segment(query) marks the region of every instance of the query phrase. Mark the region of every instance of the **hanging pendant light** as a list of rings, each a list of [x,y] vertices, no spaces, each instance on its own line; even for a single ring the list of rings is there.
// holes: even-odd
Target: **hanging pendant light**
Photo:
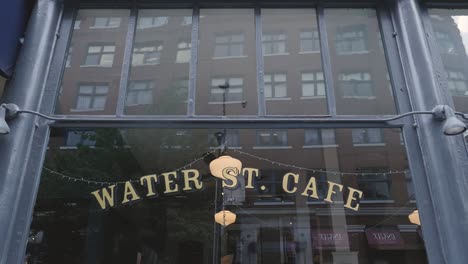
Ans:
[[[223,179],[224,179],[223,175],[223,171],[228,174],[235,176],[239,175],[241,171],[242,167],[242,163],[241,161],[230,156],[221,156],[209,163],[209,165],[211,174],[216,177]]]
[[[215,221],[215,222],[224,226],[227,226],[231,224],[235,223],[236,219],[236,214],[228,210],[222,210],[214,215]]]
[[[417,225],[421,225],[420,221],[419,214],[418,210],[416,210],[412,212],[408,217],[410,222]]]

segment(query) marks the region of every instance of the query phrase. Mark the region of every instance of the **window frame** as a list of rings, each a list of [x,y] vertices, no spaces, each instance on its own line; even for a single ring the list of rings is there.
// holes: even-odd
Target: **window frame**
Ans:
[[[83,64],[79,67],[104,67],[109,68],[113,67],[114,62],[115,58],[116,48],[115,42],[91,42],[93,43],[88,43],[86,51],[86,55],[84,59]],[[112,54],[112,63],[109,65],[103,65],[102,62],[103,55],[109,55]],[[93,55],[99,55],[99,60],[98,58],[99,63],[97,64],[89,64],[87,63],[88,59],[88,57]],[[99,47],[99,52],[96,52],[90,53],[90,48],[92,48],[93,47]],[[108,51],[104,51],[105,47],[113,47],[113,52]]]
[[[106,107],[107,100],[107,96],[109,91],[109,84],[105,82],[80,82],[82,83],[78,83],[77,90],[77,96],[75,104],[75,108],[71,110],[78,112],[84,112],[103,111]],[[80,99],[80,96],[90,98],[89,107],[87,108],[80,108],[78,107],[78,103]],[[102,108],[94,107],[95,100],[95,96],[104,97],[104,104]],[[90,93],[84,93],[80,91],[82,87],[84,87],[87,86],[92,87],[92,92]],[[97,90],[96,92],[98,86],[106,87],[107,88],[106,93],[97,93]]]
[[[408,153],[409,149],[417,150],[419,146],[415,132],[409,119],[389,123],[380,121],[380,116],[370,116],[361,120],[351,123],[345,119],[336,117],[336,104],[332,87],[334,87],[332,77],[330,73],[330,53],[323,48],[327,46],[326,39],[326,32],[324,32],[323,10],[324,6],[357,7],[376,7],[378,14],[378,21],[383,35],[386,60],[390,73],[391,83],[403,83],[405,80],[399,58],[392,58],[386,53],[395,54],[398,49],[394,40],[392,25],[392,19],[389,11],[373,1],[368,1],[352,3],[345,3],[339,1],[335,3],[321,3],[312,6],[317,7],[317,11],[319,23],[323,63],[330,111],[330,115],[321,120],[304,117],[283,118],[279,117],[275,118],[270,117],[262,118],[265,113],[259,106],[259,115],[251,118],[261,122],[250,123],[248,118],[242,121],[230,118],[219,121],[214,118],[193,118],[193,102],[188,111],[188,118],[167,122],[167,116],[151,116],[151,118],[145,118],[133,116],[124,116],[122,111],[110,116],[95,115],[91,117],[87,115],[68,116],[54,114],[54,106],[61,87],[60,80],[61,76],[60,72],[64,64],[64,56],[70,35],[70,28],[73,29],[73,18],[79,5],[65,5],[65,10],[60,29],[60,34],[54,54],[50,72],[45,88],[45,96],[41,103],[40,111],[45,114],[64,118],[60,121],[39,125],[46,130],[39,130],[39,135],[47,136],[49,132],[49,127],[88,127],[95,128],[104,127],[123,128],[131,126],[144,127],[180,127],[203,128],[207,127],[268,128],[275,124],[279,127],[312,128],[317,127],[322,128],[364,127],[401,128],[405,138]],[[395,93],[397,86],[392,85],[395,95],[395,99],[398,111],[402,113],[411,111],[408,93]],[[31,160],[40,160],[44,157],[47,141],[36,137],[34,141],[35,151]],[[424,173],[424,164],[418,158],[410,161],[410,165],[414,166],[414,173]],[[31,162],[35,182],[38,182],[40,174],[40,162]],[[193,21],[194,29],[191,36],[197,36],[198,10],[196,6],[193,10]],[[103,8],[110,6],[103,3],[85,2],[84,7],[98,7]],[[194,90],[196,81],[190,79],[189,92],[191,101],[195,97]],[[129,28],[135,27],[136,11],[132,10],[130,19]],[[196,70],[193,65],[197,58],[191,58],[191,76]],[[256,21],[261,13],[258,7],[255,7]],[[198,44],[192,45],[192,54],[196,54]],[[440,248],[431,248],[426,249],[431,252],[440,252]],[[128,64],[130,56],[126,55],[124,59],[124,66]],[[157,2],[145,6],[161,7]],[[126,47],[126,54],[131,53],[133,49]],[[125,98],[121,98],[119,104],[124,105]],[[125,92],[121,96],[127,94],[121,84],[120,90]],[[128,36],[134,35],[134,31],[129,31]],[[192,3],[183,6],[192,7]],[[256,23],[257,29],[262,27]],[[22,233],[27,233],[29,227]],[[110,7],[116,4],[111,2]],[[167,8],[168,4],[161,5]],[[129,2],[128,6],[134,8]],[[305,4],[298,7],[311,5]],[[198,39],[192,37],[192,41]],[[242,3],[241,8],[246,6]],[[416,152],[421,156],[420,151]]]
[[[128,85],[126,99],[126,107],[136,106],[141,105],[148,105],[153,103],[153,91],[155,87],[155,85],[154,80],[130,80]],[[137,102],[139,97],[138,94],[147,92],[149,91],[151,95],[150,100],[150,102],[146,103],[142,103],[138,102],[134,103],[130,103],[128,102],[129,94],[133,93],[137,94],[136,99],[137,97]],[[133,84],[140,84],[144,83],[146,88],[142,89],[131,89],[132,85]]]

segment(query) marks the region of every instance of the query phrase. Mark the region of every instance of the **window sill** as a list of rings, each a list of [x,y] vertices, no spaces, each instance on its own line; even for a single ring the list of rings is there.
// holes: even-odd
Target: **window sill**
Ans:
[[[395,203],[395,200],[360,200],[360,203],[363,204],[388,204]]]
[[[144,63],[142,64],[133,64],[130,66],[135,67],[150,66],[160,65],[160,63]]]
[[[376,96],[343,96],[344,99],[360,99],[375,100],[376,98]]]
[[[324,99],[327,97],[325,96],[303,96],[299,98],[303,100],[318,99]]]
[[[217,57],[212,57],[213,60],[219,60],[226,59],[241,58],[248,58],[248,56],[243,55],[241,56],[233,56]]]
[[[318,205],[327,204],[326,202],[322,200],[317,200],[319,201],[308,201],[307,200],[306,205]]]
[[[226,146],[227,149],[235,149],[239,150],[243,148],[240,146]],[[218,147],[209,147],[210,150],[218,149]]]
[[[153,103],[143,103],[139,104],[125,104],[125,107],[129,107],[140,106],[144,106],[153,105]]]
[[[211,101],[209,102],[208,103],[208,104],[213,105],[231,104],[240,104],[244,102],[245,101],[226,101],[225,103],[221,102],[214,101],[216,102]]]
[[[359,144],[353,144],[354,147],[379,147],[386,146],[386,143],[361,143],[363,144],[357,143]]]
[[[291,54],[287,52],[288,53],[276,53],[268,54],[264,54],[264,57],[274,56],[278,56],[289,55]]]
[[[293,205],[296,203],[294,202],[286,202],[282,201],[284,202],[270,201],[257,201],[259,202],[254,202],[254,205],[269,205],[273,206],[278,205]]]
[[[70,112],[89,112],[100,111],[104,111],[104,108],[90,108],[88,109],[70,109]]]
[[[371,52],[367,50],[363,50],[365,51],[361,51],[345,52],[337,52],[337,55],[359,55],[368,54]]]
[[[120,25],[118,26],[106,26],[102,27],[98,26],[91,26],[88,28],[93,29],[108,29],[119,28],[120,26]]]
[[[320,50],[316,50],[318,51],[301,51],[297,53],[299,54],[320,54]]]
[[[80,68],[90,68],[94,67],[107,68],[111,68],[114,66],[110,65],[80,65]]]
[[[271,98],[265,98],[265,101],[287,101],[292,99],[289,97],[273,97]]]
[[[264,149],[268,150],[269,149],[292,149],[292,146],[253,146],[253,149],[260,149],[258,150]]]
[[[307,149],[324,148],[336,148],[340,145],[334,144],[330,144],[326,145],[303,145],[302,149]]]

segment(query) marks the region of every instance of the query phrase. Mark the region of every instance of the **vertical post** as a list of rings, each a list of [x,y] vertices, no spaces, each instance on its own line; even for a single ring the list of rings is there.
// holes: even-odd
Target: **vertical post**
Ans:
[[[125,110],[125,106],[127,94],[127,89],[129,82],[130,73],[131,67],[131,63],[133,51],[133,41],[136,33],[137,15],[137,9],[133,8],[128,19],[128,29],[126,38],[125,45],[121,75],[119,87],[119,91],[117,104],[116,111],[116,116],[120,117],[124,114]]]
[[[261,9],[257,6],[254,11],[255,19],[255,36],[256,58],[257,84],[258,108],[258,116],[266,116],[266,108],[264,86],[264,62],[262,42],[262,30]]]
[[[32,142],[37,130],[34,116],[28,115],[21,115],[17,118],[9,122],[11,133],[0,137],[0,182],[0,239],[0,264],[23,263],[22,255],[12,254],[20,249],[24,250],[26,242],[24,238],[30,224],[29,220],[21,217],[23,210],[30,210],[30,207],[23,207],[19,205],[25,197],[33,196],[33,193],[25,191],[25,187],[32,176],[26,173],[26,165],[30,159]],[[58,35],[57,33],[62,6],[59,0],[38,0],[31,14],[27,28],[25,42],[18,58],[14,75],[6,90],[2,101],[14,103],[23,109],[38,110],[52,56],[52,51]],[[18,222],[23,224],[23,228],[19,229],[17,225]]]
[[[331,64],[331,60],[328,41],[328,36],[325,19],[324,9],[321,3],[317,8],[317,21],[320,43],[320,50],[322,61],[322,65],[324,76],[327,100],[328,112],[329,115],[334,116],[337,114],[336,105],[336,99],[334,89],[335,91],[333,76],[333,70]]]
[[[466,180],[468,176],[468,159],[463,150],[462,137],[453,137],[444,136],[442,132],[442,122],[435,121],[431,116],[416,116],[414,125],[416,133],[407,131],[404,136],[416,134],[419,142],[419,148],[424,166],[415,171],[413,167],[420,167],[412,162],[413,177],[418,205],[420,211],[423,233],[430,263],[468,263],[468,252],[465,248],[465,241],[468,234],[468,208],[465,203],[468,190],[468,184]],[[413,110],[418,111],[431,109],[438,104],[451,104],[444,93],[449,93],[440,89],[436,79],[440,66],[431,53],[428,43],[418,0],[396,0],[392,7],[396,29],[397,41],[401,49],[401,56]]]
[[[199,33],[199,14],[200,10],[197,6],[193,8],[192,20],[191,43],[191,55],[189,73],[188,101],[187,110],[187,116],[195,116],[195,105],[197,74],[198,51]]]

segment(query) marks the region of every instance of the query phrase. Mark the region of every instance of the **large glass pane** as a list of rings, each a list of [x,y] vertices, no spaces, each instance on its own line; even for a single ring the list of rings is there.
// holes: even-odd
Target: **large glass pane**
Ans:
[[[431,19],[435,39],[445,68],[447,80],[447,87],[453,99],[456,111],[468,112],[468,28],[468,9],[430,9],[429,12]]]
[[[55,113],[69,115],[77,114],[98,115],[111,115],[115,114],[119,92],[119,86],[128,25],[129,10],[123,10],[115,9],[109,10],[83,9],[78,11],[75,22],[72,38],[68,52],[66,66],[61,84],[61,89],[56,106]],[[91,94],[86,100],[81,95],[83,83],[95,87],[99,85],[107,86],[108,90],[105,95],[101,95]],[[97,106],[93,103],[83,103],[83,99],[91,102],[97,102]]]
[[[415,199],[404,146],[399,129],[257,129],[219,129],[52,129],[30,232],[26,263],[60,264],[65,263],[142,264],[185,263],[263,263],[267,264],[302,263],[348,263],[352,264],[399,263],[418,264],[427,262],[420,226],[413,224],[408,217],[416,208]],[[223,152],[217,147],[224,142],[228,147],[224,153],[241,161],[244,169],[240,171],[234,166],[221,163],[221,169],[229,167],[225,172],[224,188],[220,185],[223,180],[210,175],[210,163]],[[378,134],[380,144],[360,144],[366,141],[373,142]]]
[[[386,62],[376,11],[372,9],[325,9],[325,17],[333,74],[337,111],[341,115],[370,115],[391,114],[395,113],[395,105]]]
[[[177,10],[166,9],[160,10],[150,9],[146,10],[139,10],[132,56],[130,78],[127,88],[127,93],[125,113],[129,115],[187,115],[189,69],[191,54],[191,26],[192,10],[181,9]],[[188,84],[180,85],[183,81]]]
[[[264,95],[266,102],[266,112],[270,115],[308,115],[327,114],[327,102],[321,60],[319,36],[315,9],[262,9],[262,43],[264,59]]]
[[[258,114],[256,62],[254,14],[254,9],[200,9],[199,43],[195,113],[199,115],[254,115]]]

